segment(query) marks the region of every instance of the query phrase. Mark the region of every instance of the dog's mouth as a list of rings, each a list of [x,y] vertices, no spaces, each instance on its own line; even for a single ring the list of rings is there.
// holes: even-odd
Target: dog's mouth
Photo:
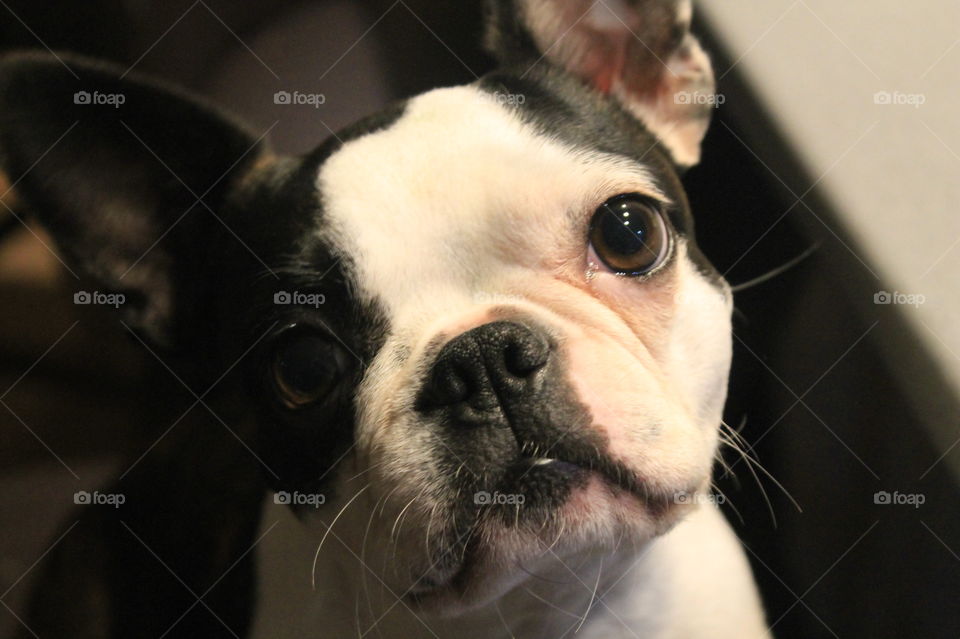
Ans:
[[[656,487],[656,483],[640,476],[638,472],[622,462],[605,453],[602,447],[578,444],[570,446],[558,443],[546,448],[529,442],[523,442],[518,460],[506,471],[504,484],[519,492],[530,491],[542,502],[545,495],[538,488],[557,480],[567,494],[585,485],[591,477],[599,478],[606,489],[614,496],[629,495],[654,516],[658,515],[673,502],[674,493]],[[557,507],[564,505],[559,500],[550,505]],[[548,505],[538,502],[533,507]],[[538,455],[536,451],[545,451]]]
[[[436,552],[429,566],[410,589],[407,596],[411,603],[423,608],[447,607],[452,599],[461,605],[471,598],[470,592],[476,590],[478,581],[509,581],[510,575],[495,573],[526,572],[523,561],[511,555],[519,547],[525,547],[521,554],[534,563],[540,557],[564,552],[564,537],[578,537],[578,551],[591,540],[584,540],[582,521],[607,516],[592,512],[595,500],[605,502],[597,510],[623,509],[626,517],[639,517],[662,533],[663,522],[677,518],[673,511],[684,508],[674,493],[658,489],[621,463],[595,450],[574,451],[555,448],[544,456],[521,455],[506,471],[496,490],[479,490],[474,493],[472,516],[453,536],[458,541]],[[601,547],[606,540],[596,539],[596,544]],[[509,553],[496,545],[512,549]]]

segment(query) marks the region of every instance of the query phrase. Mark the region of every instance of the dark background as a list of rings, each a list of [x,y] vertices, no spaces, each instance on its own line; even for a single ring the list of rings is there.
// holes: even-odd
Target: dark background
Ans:
[[[729,499],[724,508],[746,546],[777,637],[960,637],[960,515],[954,451],[938,463],[946,448],[932,444],[925,423],[958,423],[955,399],[912,335],[897,307],[872,305],[873,293],[886,287],[856,255],[857,248],[815,188],[800,199],[814,183],[779,140],[776,117],[759,109],[734,69],[718,89],[727,97],[705,142],[703,162],[684,177],[697,219],[699,245],[733,284],[745,282],[818,245],[814,255],[781,276],[736,294],[734,361],[726,422],[739,428],[766,471],[754,470],[729,449],[724,456],[737,476],[722,476],[717,485]],[[0,49],[51,47],[94,55],[182,84],[245,117],[282,152],[305,152],[337,129],[399,97],[439,86],[468,82],[491,67],[479,48],[479,10],[475,3],[391,2],[139,2],[135,1],[37,2],[8,0],[0,9]],[[17,229],[0,243],[0,388],[9,410],[0,411],[0,588],[4,605],[20,610],[31,579],[19,580],[55,538],[71,504],[68,494],[109,478],[124,459],[141,454],[163,423],[154,407],[184,401],[182,393],[162,394],[170,381],[154,359],[94,311],[72,305],[60,265],[39,245],[42,229]],[[271,102],[274,90],[324,92],[328,101],[319,109],[284,110]],[[924,494],[922,507],[874,504],[875,491]],[[720,75],[737,56],[721,50],[706,24],[699,27]],[[928,390],[930,400],[920,402],[903,387],[906,377]],[[16,625],[12,612],[0,610],[0,635]]]

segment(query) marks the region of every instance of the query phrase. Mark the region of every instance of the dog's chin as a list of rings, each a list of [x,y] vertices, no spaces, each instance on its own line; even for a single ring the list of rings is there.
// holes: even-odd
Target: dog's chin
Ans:
[[[608,554],[630,546],[639,548],[668,531],[696,506],[685,500],[676,500],[676,494],[692,494],[701,486],[699,481],[688,488],[668,493],[630,490],[597,472],[578,469],[574,485],[562,503],[548,512],[540,512],[524,519],[496,516],[478,516],[469,535],[469,541],[456,551],[456,561],[443,561],[433,557],[428,559],[430,566],[407,595],[408,603],[420,611],[445,617],[458,615],[491,603],[525,581],[549,573],[563,579],[573,579],[567,566],[574,565],[584,556]]]

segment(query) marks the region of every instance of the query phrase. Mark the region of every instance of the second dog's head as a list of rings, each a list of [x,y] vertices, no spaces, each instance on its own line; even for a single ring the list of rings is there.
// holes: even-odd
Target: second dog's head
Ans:
[[[468,86],[431,90],[341,132],[303,158],[276,158],[241,127],[180,94],[100,65],[28,55],[9,58],[0,67],[0,159],[18,197],[50,230],[67,260],[94,278],[105,291],[124,293],[124,320],[170,356],[194,362],[198,379],[211,380],[241,360],[259,423],[259,440],[251,444],[278,491],[327,496],[321,508],[300,508],[307,523],[354,509],[369,523],[366,534],[396,554],[386,578],[425,606],[442,601],[475,605],[501,592],[540,555],[607,549],[625,539],[641,543],[667,530],[689,506],[681,497],[705,488],[714,458],[730,356],[728,288],[698,250],[678,170],[697,162],[714,86],[709,62],[689,32],[690,3],[666,0],[516,0],[491,3],[486,44],[501,62],[497,71]]]

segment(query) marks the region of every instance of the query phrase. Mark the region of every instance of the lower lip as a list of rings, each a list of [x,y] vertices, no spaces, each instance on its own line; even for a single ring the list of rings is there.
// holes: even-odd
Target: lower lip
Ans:
[[[624,491],[650,507],[661,510],[669,505],[665,496],[659,498],[642,490],[639,481],[633,485],[624,478],[612,476],[597,469],[553,458],[537,458],[529,461],[523,474],[541,471],[569,476],[594,476],[608,486]]]

